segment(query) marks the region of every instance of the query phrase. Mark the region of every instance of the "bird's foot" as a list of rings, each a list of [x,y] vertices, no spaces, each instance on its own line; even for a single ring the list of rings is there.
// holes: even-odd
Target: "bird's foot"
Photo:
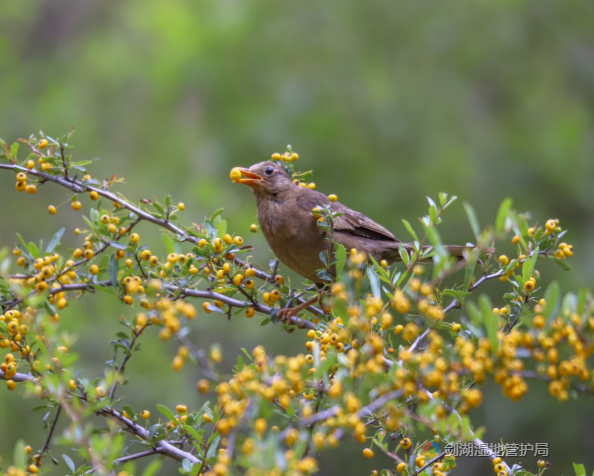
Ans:
[[[322,293],[317,296],[294,307],[290,308],[284,308],[279,310],[277,314],[277,319],[281,322],[287,324],[299,324],[292,322],[292,318],[296,317],[299,312],[316,303],[320,302]]]

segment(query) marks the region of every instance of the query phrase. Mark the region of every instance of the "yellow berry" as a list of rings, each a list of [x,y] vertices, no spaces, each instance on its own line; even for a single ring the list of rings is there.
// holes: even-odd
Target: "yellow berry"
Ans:
[[[233,238],[233,242],[238,246],[241,246],[243,244],[243,240],[242,237],[238,236],[237,236]]]
[[[35,194],[37,190],[36,185],[34,184],[28,184],[25,189],[27,193],[31,194]]]
[[[145,420],[150,418],[150,412],[147,410],[143,410],[140,414],[141,418],[145,419]]]
[[[98,398],[103,398],[105,395],[106,393],[104,388],[103,390],[103,388],[99,386],[95,388],[95,391]]]
[[[93,275],[97,275],[99,272],[99,267],[95,264],[93,264],[90,269],[91,274]]]
[[[80,201],[76,200],[77,201],[73,201],[71,204],[72,209],[76,210],[80,210],[82,207],[82,205]]]
[[[363,451],[363,455],[367,458],[373,458],[374,454],[374,452],[369,448],[365,448]]]
[[[8,379],[10,380],[7,380],[7,386],[8,390],[13,391],[14,391],[16,387],[16,383],[12,380]]]
[[[148,261],[151,257],[152,254],[150,250],[146,249],[141,252],[141,259],[145,261]]]
[[[99,195],[98,192],[94,191],[91,191],[89,195],[91,200],[94,201],[98,200],[99,199]]]
[[[404,438],[404,439],[400,441],[400,446],[405,450],[410,448],[412,444],[411,440],[408,438]]]
[[[206,379],[202,379],[197,382],[197,389],[199,393],[204,394],[208,392],[209,388],[209,383]]]
[[[185,209],[185,204],[183,202],[179,202],[181,203],[178,203],[178,208],[180,211],[184,211]]]
[[[406,463],[402,462],[398,464],[396,468],[397,472],[402,473],[406,470],[407,466]]]
[[[51,215],[55,215],[57,212],[57,210],[55,206],[51,205],[48,208],[48,210]]]
[[[29,170],[33,169],[35,165],[34,161],[32,160],[28,160],[26,164],[26,168]]]
[[[513,245],[517,245],[519,243],[520,239],[521,238],[517,235],[515,235],[512,239],[512,243]]]
[[[236,182],[240,180],[242,176],[241,170],[238,168],[233,168],[230,173],[230,177],[232,181]]]
[[[247,318],[252,318],[254,316],[255,312],[254,308],[252,307],[248,307],[250,308],[246,309],[245,314]]]
[[[138,242],[140,238],[138,234],[136,233],[134,233],[130,235],[130,240],[132,243],[136,243]]]
[[[281,160],[282,157],[280,153],[273,153],[271,157],[272,160],[275,161]]]
[[[337,196],[334,194],[332,194],[328,196],[328,199],[332,202],[336,202],[337,200]]]
[[[261,434],[265,432],[267,428],[267,422],[263,418],[259,418],[255,421],[254,425],[254,429],[257,433]]]
[[[48,144],[48,140],[44,138],[42,139],[40,139],[38,143],[39,148],[42,149],[46,148]]]
[[[256,224],[252,224],[250,227],[250,230],[252,233],[256,233],[258,228]]]

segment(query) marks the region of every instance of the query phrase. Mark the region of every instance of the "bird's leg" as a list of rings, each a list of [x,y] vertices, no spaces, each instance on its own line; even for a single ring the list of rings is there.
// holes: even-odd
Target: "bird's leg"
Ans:
[[[317,303],[321,303],[321,298],[325,291],[319,294],[315,297],[296,306],[291,308],[284,308],[279,310],[277,314],[278,319],[282,322],[287,324],[291,324],[290,318],[295,316],[301,311],[306,308],[313,304]]]

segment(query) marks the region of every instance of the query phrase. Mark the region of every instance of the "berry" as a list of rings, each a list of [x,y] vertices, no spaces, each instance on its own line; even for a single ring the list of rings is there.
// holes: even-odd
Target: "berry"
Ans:
[[[374,452],[369,448],[365,448],[362,453],[363,453],[364,456],[369,459],[374,457]]]
[[[57,211],[56,207],[52,205],[51,204],[48,208],[49,213],[52,215],[56,215]]]
[[[71,204],[72,209],[76,210],[80,210],[82,207],[82,205],[80,201],[76,200],[77,201],[73,201]]]
[[[185,209],[185,204],[181,202],[179,203],[178,204],[178,208],[180,211],[184,211]]]
[[[328,196],[328,199],[332,202],[336,202],[337,200],[337,196],[338,195],[332,194]]]
[[[138,234],[136,233],[134,233],[130,235],[130,240],[132,243],[136,243],[138,242],[140,238]]]
[[[150,412],[147,410],[143,410],[140,414],[141,418],[145,419],[146,420],[150,418]]]
[[[37,189],[35,184],[28,184],[25,189],[27,193],[31,194],[35,194],[37,190]]]
[[[89,195],[91,200],[94,201],[98,200],[99,199],[99,195],[98,192],[94,191],[91,191]]]
[[[258,229],[258,228],[256,224],[252,224],[250,227],[250,231],[253,233],[256,233]]]
[[[412,444],[411,440],[408,438],[404,438],[404,439],[400,441],[400,446],[405,450],[410,448]]]
[[[39,140],[38,145],[39,148],[42,149],[46,148],[48,144],[48,140],[44,138]]]

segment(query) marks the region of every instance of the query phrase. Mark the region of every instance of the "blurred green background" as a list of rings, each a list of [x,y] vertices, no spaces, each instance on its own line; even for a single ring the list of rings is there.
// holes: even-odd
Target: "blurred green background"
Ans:
[[[4,0],[0,2],[0,135],[7,143],[40,130],[58,137],[74,126],[75,160],[101,158],[89,168],[94,177],[125,176],[121,191],[134,200],[169,194],[188,205],[183,220],[198,222],[221,206],[230,228],[254,244],[263,263],[271,256],[261,235],[249,235],[249,225],[256,221],[255,205],[248,188],[230,184],[229,168],[263,161],[290,143],[301,156],[298,166],[303,170],[314,169],[319,190],[337,194],[342,202],[381,222],[398,236],[407,237],[401,218],[414,222],[428,207],[424,196],[446,191],[472,203],[484,226],[493,220],[500,201],[509,195],[519,211],[531,211],[535,221],[557,216],[570,231],[566,239],[574,245],[573,272],[568,274],[555,267],[542,266],[546,282],[559,277],[564,292],[592,283],[594,264],[594,5],[590,0],[412,1],[323,0],[296,2],[264,0],[105,0]],[[573,474],[572,460],[594,468],[594,418],[590,398],[561,405],[548,396],[545,385],[534,384],[519,405],[501,397],[499,387],[488,387],[486,403],[472,415],[477,424],[487,424],[486,442],[549,443],[553,474]],[[194,390],[200,371],[187,367],[178,375],[169,370],[176,345],[160,343],[153,332],[146,332],[143,351],[130,362],[131,383],[117,392],[137,409],[148,408],[156,415],[155,403],[185,403],[196,410],[202,401]],[[0,240],[11,247],[17,230],[28,240],[48,239],[62,226],[68,227],[64,245],[81,245],[71,231],[84,222],[66,205],[50,218],[46,206],[60,204],[68,198],[61,189],[47,184],[34,196],[17,195],[10,172],[0,174]],[[132,316],[132,311],[101,295],[69,306],[62,314],[62,329],[77,335],[81,364],[90,377],[103,375],[103,362],[112,357],[109,343],[120,315]],[[304,334],[283,334],[277,326],[260,327],[257,320],[199,314],[190,337],[200,347],[219,341],[226,350],[224,367],[230,369],[242,347],[250,350],[260,342],[271,352],[303,352]],[[0,453],[9,461],[14,442],[22,436],[36,449],[45,441],[39,415],[28,412],[37,402],[0,390]],[[360,445],[349,444],[323,456],[321,474],[364,475],[378,461],[362,461]],[[473,239],[460,202],[446,212],[441,232],[445,240],[459,244]],[[493,471],[484,457],[460,460],[461,474]],[[143,224],[139,233],[163,253],[156,230]],[[506,286],[498,282],[487,286],[493,296],[502,295]],[[65,473],[64,464],[54,474]]]

